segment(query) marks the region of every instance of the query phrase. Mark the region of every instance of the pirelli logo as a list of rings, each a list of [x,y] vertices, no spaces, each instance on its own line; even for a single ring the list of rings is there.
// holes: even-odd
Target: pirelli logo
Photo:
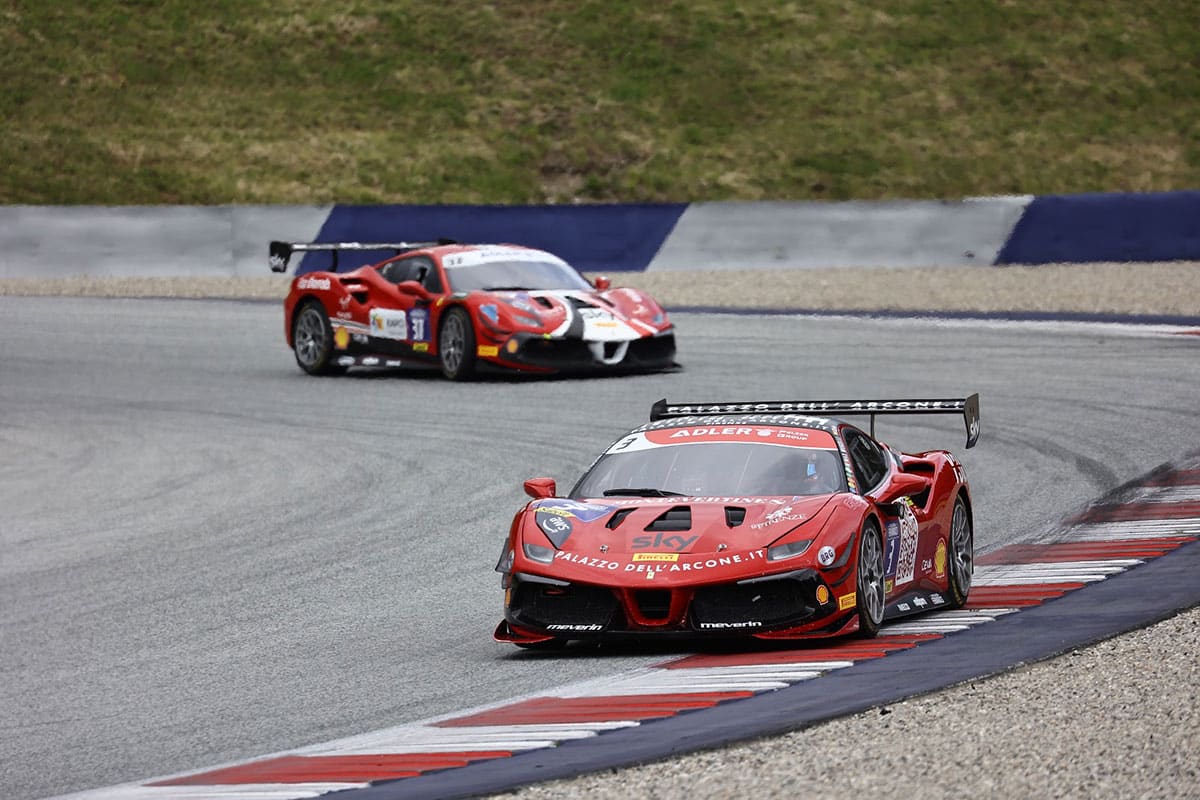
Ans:
[[[680,553],[635,553],[632,557],[632,562],[677,562],[679,558]]]

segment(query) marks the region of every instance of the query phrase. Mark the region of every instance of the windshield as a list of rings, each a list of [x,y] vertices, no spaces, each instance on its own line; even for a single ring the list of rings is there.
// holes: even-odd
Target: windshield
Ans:
[[[706,443],[654,447],[609,453],[600,458],[573,489],[570,496],[576,499],[621,496],[776,496],[825,494],[845,490],[845,475],[837,450],[736,442]]]
[[[448,256],[442,261],[452,291],[493,290],[526,290],[557,289],[589,291],[593,288],[580,274],[566,263],[547,253],[509,248],[496,248],[487,250],[471,251]]]

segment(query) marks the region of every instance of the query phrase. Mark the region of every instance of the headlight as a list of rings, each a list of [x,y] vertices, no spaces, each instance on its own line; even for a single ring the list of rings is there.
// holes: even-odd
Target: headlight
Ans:
[[[513,312],[512,317],[514,321],[520,324],[532,327],[542,327],[542,321],[535,317]]]
[[[532,560],[548,564],[553,562],[556,551],[552,548],[528,543],[523,543],[523,551],[526,557]]]
[[[767,549],[767,557],[768,561],[777,561],[793,557],[801,554],[805,552],[811,544],[811,540],[801,540],[773,546]]]

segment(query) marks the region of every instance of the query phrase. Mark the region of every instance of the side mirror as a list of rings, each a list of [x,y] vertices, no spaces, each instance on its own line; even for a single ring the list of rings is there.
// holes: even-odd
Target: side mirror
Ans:
[[[593,281],[594,286],[597,290],[602,291],[608,290],[611,286],[611,280],[606,276],[597,276]]]
[[[542,477],[528,479],[524,483],[524,490],[526,494],[535,499],[541,499],[554,497],[557,491],[556,482],[553,478]]]
[[[927,478],[908,473],[901,473],[892,479],[886,490],[880,496],[878,502],[885,504],[893,503],[903,497],[916,495],[929,488],[930,482]]]
[[[427,301],[432,299],[431,293],[422,285],[418,281],[412,280],[407,280],[396,284],[396,288],[400,293],[410,295]]]

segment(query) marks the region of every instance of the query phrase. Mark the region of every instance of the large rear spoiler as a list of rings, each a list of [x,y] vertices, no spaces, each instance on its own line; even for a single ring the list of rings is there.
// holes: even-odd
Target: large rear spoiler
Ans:
[[[705,415],[728,415],[781,413],[790,414],[811,414],[823,416],[840,416],[869,415],[871,419],[871,435],[875,436],[874,429],[875,417],[879,415],[920,414],[962,414],[967,432],[966,448],[974,447],[979,437],[979,395],[975,393],[963,399],[923,399],[764,401],[723,403],[669,404],[665,398],[653,403],[650,414],[651,421],[674,417]]]
[[[292,252],[328,251],[332,253],[332,267],[329,271],[337,272],[338,252],[345,251],[390,250],[398,254],[411,250],[432,246],[456,243],[450,239],[440,239],[435,241],[423,242],[401,242],[379,243],[348,242],[314,243],[271,241],[269,245],[269,263],[271,271],[280,273],[286,272]]]

